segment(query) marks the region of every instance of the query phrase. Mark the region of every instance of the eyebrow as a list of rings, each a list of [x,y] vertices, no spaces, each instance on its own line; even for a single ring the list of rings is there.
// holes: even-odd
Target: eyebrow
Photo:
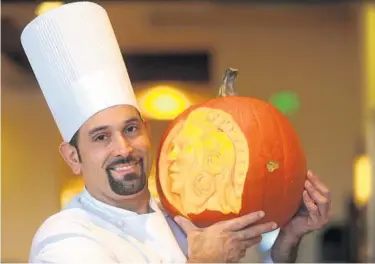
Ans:
[[[90,136],[100,131],[102,131],[108,129],[109,126],[98,126],[100,127],[96,127],[89,131],[88,135],[89,133],[89,137]]]
[[[91,136],[96,133],[100,131],[102,131],[107,129],[110,127],[107,125],[102,126],[96,127],[89,131],[89,136]],[[124,121],[125,126],[126,125],[132,122],[141,122],[140,118],[136,117],[134,117],[129,119],[128,119]]]
[[[124,123],[126,124],[134,122],[141,122],[141,119],[138,117],[132,117],[134,118],[127,119]]]

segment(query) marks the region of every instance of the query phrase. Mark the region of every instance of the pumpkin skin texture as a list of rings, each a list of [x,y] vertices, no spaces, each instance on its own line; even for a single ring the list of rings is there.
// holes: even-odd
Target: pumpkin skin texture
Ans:
[[[156,186],[160,201],[164,209],[172,216],[181,215],[187,217],[198,227],[206,227],[220,221],[230,219],[256,211],[263,210],[266,216],[257,223],[273,221],[281,228],[292,218],[301,204],[307,170],[306,160],[304,152],[296,132],[286,117],[272,105],[266,102],[255,98],[232,95],[217,97],[206,102],[192,106],[181,114],[170,123],[162,138],[158,154],[156,166]]]

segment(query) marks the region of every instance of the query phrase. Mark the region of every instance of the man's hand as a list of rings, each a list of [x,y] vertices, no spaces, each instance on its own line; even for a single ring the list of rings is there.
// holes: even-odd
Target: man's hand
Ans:
[[[320,181],[316,175],[315,176],[310,170],[307,174],[307,179],[305,183],[305,189],[303,193],[303,203],[297,213],[286,226],[281,229],[278,237],[271,251],[271,254],[274,262],[295,262],[297,255],[297,251],[300,240],[306,235],[313,231],[321,229],[329,221],[331,213],[331,200],[330,193],[327,187]]]
[[[237,262],[246,255],[246,249],[261,242],[261,234],[275,230],[277,227],[276,223],[271,222],[263,224],[255,224],[264,216],[264,212],[255,212],[235,219],[219,222],[207,228],[198,228],[187,219],[179,216],[174,219],[177,222],[187,235],[188,245],[188,262],[209,262],[213,263],[232,262]]]
[[[310,171],[307,174],[307,180],[305,183],[305,189],[303,193],[303,204],[297,213],[289,223],[283,228],[283,232],[287,232],[289,235],[300,238],[305,235],[313,231],[321,229],[324,225],[328,223],[331,215],[331,200],[330,193],[328,189],[319,179],[319,178]]]

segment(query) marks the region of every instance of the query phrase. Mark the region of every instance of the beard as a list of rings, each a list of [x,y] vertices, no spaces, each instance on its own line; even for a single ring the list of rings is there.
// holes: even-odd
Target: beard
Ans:
[[[109,184],[112,191],[118,195],[125,196],[136,194],[144,189],[147,181],[147,179],[144,168],[143,159],[137,159],[130,157],[125,158],[121,158],[111,163],[111,165],[107,167],[106,171],[108,179]],[[108,168],[116,165],[129,163],[130,162],[136,162],[138,167],[140,165],[140,174],[134,173],[130,173],[122,175],[121,179],[116,179],[112,174],[112,169]]]

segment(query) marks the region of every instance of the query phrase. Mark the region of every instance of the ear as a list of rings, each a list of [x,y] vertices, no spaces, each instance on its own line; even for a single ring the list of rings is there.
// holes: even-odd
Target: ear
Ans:
[[[60,144],[59,150],[60,154],[64,159],[66,163],[70,166],[73,172],[73,173],[77,175],[81,173],[81,164],[77,150],[75,147],[66,142],[64,142]]]

